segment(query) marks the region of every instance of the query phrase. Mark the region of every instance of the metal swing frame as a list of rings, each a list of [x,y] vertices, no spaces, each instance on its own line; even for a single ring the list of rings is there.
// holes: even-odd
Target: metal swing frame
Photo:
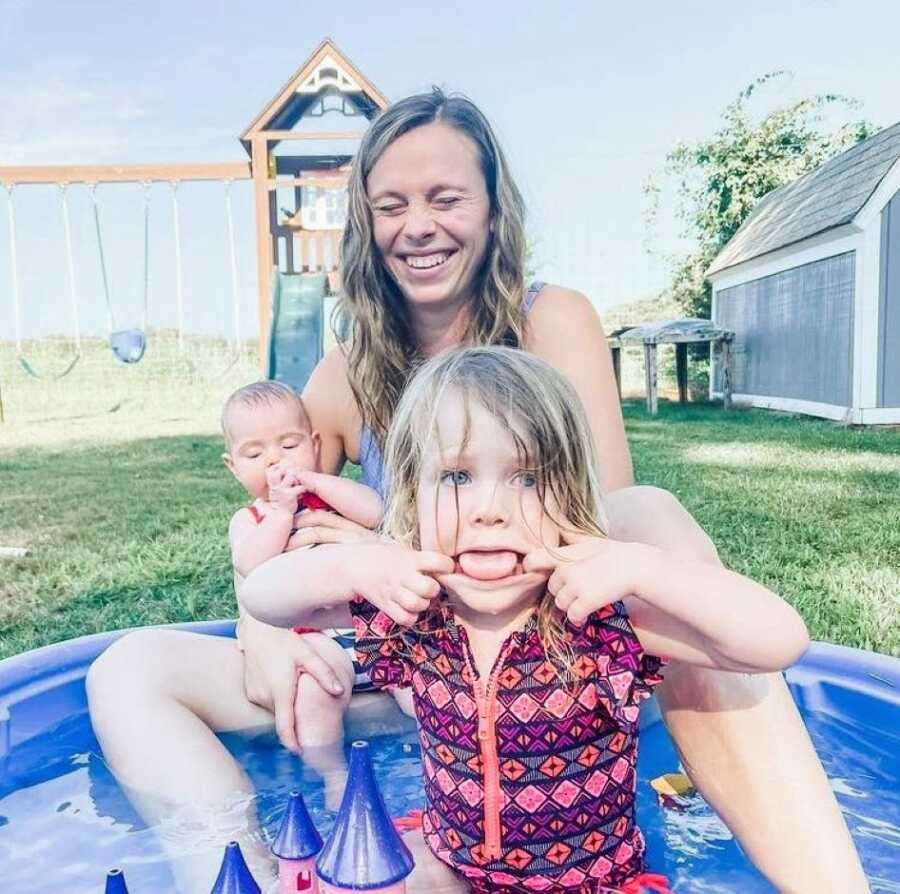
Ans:
[[[180,212],[178,200],[178,181],[171,181],[176,282],[176,296],[178,327],[178,347],[179,357],[190,366],[192,374],[203,381],[210,381],[221,378],[236,365],[241,356],[240,323],[241,325],[237,257],[231,194],[233,180],[228,177],[225,181],[225,201],[226,221],[230,268],[234,330],[232,343],[233,347],[231,357],[221,369],[210,375],[201,374],[197,365],[188,358],[184,350],[184,299]]]
[[[74,355],[61,371],[53,373],[39,371],[25,355],[22,347],[21,326],[21,292],[18,274],[15,207],[13,195],[15,184],[6,183],[7,197],[10,263],[13,299],[16,357],[20,365],[27,374],[36,379],[58,380],[64,378],[76,367],[82,356],[79,320],[78,300],[73,257],[71,231],[67,190],[68,184],[64,182],[58,184],[60,191],[61,207],[64,229],[67,269],[69,283],[70,301],[74,326]]]

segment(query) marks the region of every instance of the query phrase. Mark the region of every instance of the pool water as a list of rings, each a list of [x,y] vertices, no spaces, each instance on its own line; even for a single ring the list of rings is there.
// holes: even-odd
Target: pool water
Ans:
[[[8,894],[35,894],[53,889],[73,894],[100,892],[107,868],[123,867],[132,893],[173,891],[153,830],[146,828],[133,812],[103,762],[85,712],[79,712],[6,754],[0,785],[0,886]],[[804,699],[804,690],[796,690],[811,735],[828,773],[864,863],[874,893],[900,891],[900,707],[877,705],[881,719],[876,727],[859,723],[842,710],[816,711],[817,698]],[[773,890],[746,860],[728,831],[701,801],[682,813],[659,808],[647,780],[679,767],[669,736],[652,710],[642,733],[639,766],[638,816],[647,840],[650,869],[667,874],[679,894],[718,892],[754,894]],[[225,740],[257,785],[259,817],[270,835],[277,831],[288,791],[300,786],[320,831],[325,835],[334,817],[325,810],[321,782],[271,736],[250,740],[229,736]],[[412,722],[403,733],[369,738],[376,773],[390,811],[395,817],[422,805],[418,742]],[[866,696],[855,693],[854,716],[875,716],[864,711]]]

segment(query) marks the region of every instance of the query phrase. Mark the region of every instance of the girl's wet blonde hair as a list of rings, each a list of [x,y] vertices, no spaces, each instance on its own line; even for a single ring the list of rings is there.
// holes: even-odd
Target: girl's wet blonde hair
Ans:
[[[550,498],[557,508],[553,520],[571,534],[605,536],[607,528],[602,509],[597,456],[588,420],[580,398],[568,380],[549,364],[526,352],[504,347],[461,348],[441,354],[421,366],[405,390],[398,405],[386,440],[385,455],[387,494],[381,532],[392,539],[419,549],[419,522],[416,509],[422,466],[440,446],[438,424],[444,399],[462,399],[466,412],[466,440],[469,433],[469,408],[474,402],[485,408],[514,439],[522,468],[535,473],[540,501],[546,507]],[[553,596],[545,591],[537,610],[538,630],[546,652],[562,671],[570,667],[562,614],[555,608]],[[446,457],[450,469],[454,457]]]
[[[382,447],[399,398],[415,365],[422,360],[417,348],[404,297],[384,265],[374,240],[371,209],[367,192],[367,179],[376,163],[395,140],[418,127],[440,122],[461,132],[475,144],[490,203],[491,228],[485,257],[474,286],[468,328],[463,340],[464,344],[520,346],[526,321],[522,308],[525,291],[524,274],[526,248],[524,203],[498,141],[487,119],[469,99],[434,88],[431,92],[408,97],[392,105],[376,118],[361,141],[348,183],[348,217],[341,242],[340,259],[342,293],[334,321],[335,334],[347,345],[348,378],[364,422]]]

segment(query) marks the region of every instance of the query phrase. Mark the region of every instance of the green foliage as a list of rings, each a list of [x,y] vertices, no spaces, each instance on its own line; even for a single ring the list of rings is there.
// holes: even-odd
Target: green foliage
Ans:
[[[666,157],[665,176],[676,183],[676,214],[684,225],[683,236],[696,244],[693,250],[670,259],[672,266],[671,294],[688,316],[710,317],[711,289],[704,272],[764,195],[790,182],[875,132],[872,124],[860,119],[834,127],[834,114],[855,111],[860,103],[837,94],[820,94],[778,107],[755,119],[750,102],[761,88],[785,80],[786,72],[774,72],[762,76],[747,87],[723,110],[721,126],[712,137],[691,143],[678,143]],[[651,178],[644,190],[650,202],[649,217],[652,223],[660,195],[660,186]]]

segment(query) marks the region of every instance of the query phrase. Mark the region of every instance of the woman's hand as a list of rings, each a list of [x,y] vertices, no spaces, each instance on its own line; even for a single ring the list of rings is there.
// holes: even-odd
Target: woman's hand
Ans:
[[[587,537],[569,545],[532,552],[525,557],[523,571],[549,574],[548,589],[554,596],[556,605],[574,624],[583,624],[592,613],[629,595],[639,594],[641,575],[655,566],[659,550],[643,544],[616,541],[605,538]]]
[[[327,543],[346,543],[370,541],[378,541],[378,535],[372,530],[330,511],[329,510],[306,510],[298,516],[295,523],[297,529],[288,542],[286,549],[290,550],[305,546]]]
[[[452,573],[455,566],[454,560],[438,552],[417,551],[400,544],[382,542],[362,546],[354,563],[354,578],[357,591],[399,625],[412,626],[420,615],[439,594],[441,588],[435,576]]]
[[[344,689],[333,669],[308,643],[306,637],[297,636],[292,630],[272,627],[255,620],[251,615],[243,614],[240,625],[240,644],[244,654],[244,688],[248,700],[273,712],[277,734],[284,747],[295,753],[299,751],[298,726],[299,719],[295,714],[297,683],[301,673],[309,673],[326,692],[340,695]]]

